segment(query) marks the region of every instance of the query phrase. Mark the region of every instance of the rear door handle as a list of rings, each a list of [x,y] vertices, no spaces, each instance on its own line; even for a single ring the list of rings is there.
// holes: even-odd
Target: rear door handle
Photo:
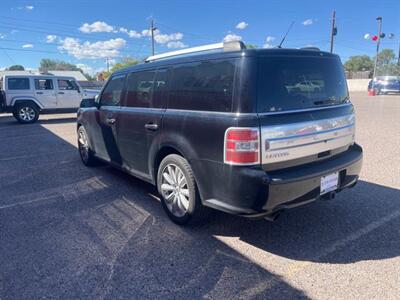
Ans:
[[[114,125],[116,121],[116,119],[112,118],[107,118],[106,121],[107,124],[110,125]]]
[[[158,124],[152,123],[147,123],[147,125],[146,123],[144,127],[146,128],[146,129],[154,131],[158,129]]]
[[[58,92],[58,94],[66,94],[63,92]]]
[[[43,92],[36,92],[36,94],[43,94]]]

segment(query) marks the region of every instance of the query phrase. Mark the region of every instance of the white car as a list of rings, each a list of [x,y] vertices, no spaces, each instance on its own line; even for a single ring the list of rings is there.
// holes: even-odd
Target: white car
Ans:
[[[0,110],[13,113],[14,117],[21,123],[32,123],[38,120],[39,114],[46,113],[59,113],[76,112],[79,107],[82,100],[93,98],[100,92],[97,91],[83,90],[78,83],[73,77],[62,77],[50,75],[21,75],[15,76],[9,75],[5,75],[2,81],[0,101]]]

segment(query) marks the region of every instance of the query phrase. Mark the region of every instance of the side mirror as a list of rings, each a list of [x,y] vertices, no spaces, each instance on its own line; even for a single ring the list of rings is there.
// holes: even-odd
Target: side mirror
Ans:
[[[96,100],[95,98],[89,98],[87,99],[83,99],[81,102],[80,107],[83,108],[87,108],[94,107],[98,108],[99,104]]]

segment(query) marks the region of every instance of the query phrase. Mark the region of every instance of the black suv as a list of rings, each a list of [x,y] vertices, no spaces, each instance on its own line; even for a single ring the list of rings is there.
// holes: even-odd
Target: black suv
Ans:
[[[342,65],[339,56],[313,49],[246,49],[243,43],[235,42],[183,50],[151,57],[144,63],[118,71],[113,74],[94,103],[84,101],[78,113],[77,123],[79,151],[84,164],[93,165],[99,159],[157,186],[165,211],[173,221],[182,224],[200,215],[206,206],[242,216],[274,219],[281,211],[323,198],[332,199],[337,192],[356,184],[362,163],[362,148],[354,142],[355,126],[354,108],[350,101]],[[210,50],[200,54],[197,50]]]

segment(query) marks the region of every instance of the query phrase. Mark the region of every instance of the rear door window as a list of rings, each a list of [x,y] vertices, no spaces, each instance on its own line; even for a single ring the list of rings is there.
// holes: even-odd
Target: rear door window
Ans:
[[[58,81],[57,79],[58,85],[59,90],[78,90],[78,88],[75,82],[71,80],[61,79],[59,79]]]
[[[154,79],[153,95],[152,99],[153,107],[158,108],[165,108],[166,106],[166,102],[169,95],[170,79],[169,81],[170,76],[169,75],[170,73],[168,69],[159,69],[156,74],[155,81]]]
[[[213,61],[207,61],[178,65],[173,70],[172,80],[173,80],[170,92],[168,104],[168,109],[177,109],[190,110],[207,111],[232,112],[232,104],[233,86],[235,70],[235,60],[215,60]]]
[[[38,90],[52,90],[54,89],[53,84],[53,80],[51,79],[35,79],[34,81],[35,85],[35,89]]]
[[[8,78],[8,89],[11,90],[28,90],[30,89],[30,85],[29,78]]]
[[[127,81],[126,106],[129,107],[151,107],[154,81],[156,71],[141,71],[139,72],[135,72],[128,75]]]
[[[119,75],[112,78],[111,78],[107,85],[102,93],[100,101],[100,105],[105,106],[119,106],[121,101],[121,96],[123,91],[125,80],[125,75]]]
[[[345,103],[348,99],[347,84],[342,65],[338,58],[290,56],[291,57],[262,57],[259,59],[258,74],[258,112],[270,112],[312,108]]]

